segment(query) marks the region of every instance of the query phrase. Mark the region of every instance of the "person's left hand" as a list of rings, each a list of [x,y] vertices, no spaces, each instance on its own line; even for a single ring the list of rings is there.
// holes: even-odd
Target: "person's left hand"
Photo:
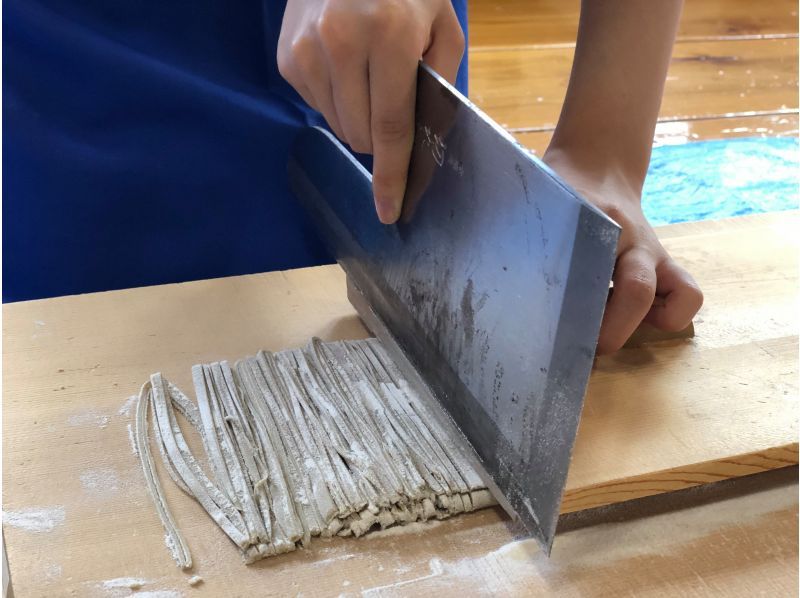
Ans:
[[[703,303],[703,294],[693,277],[671,257],[658,239],[641,208],[641,191],[625,177],[584,162],[579,164],[569,152],[548,150],[543,160],[583,197],[594,204],[622,227],[613,279],[614,286],[604,314],[597,349],[598,354],[610,353],[620,349],[643,320],[662,330],[679,331],[687,327]]]

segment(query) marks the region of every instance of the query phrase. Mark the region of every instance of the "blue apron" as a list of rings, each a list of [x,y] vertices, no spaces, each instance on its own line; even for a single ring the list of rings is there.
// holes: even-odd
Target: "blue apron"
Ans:
[[[288,191],[286,173],[287,150],[298,127],[321,121],[278,75],[275,54],[284,1],[232,2],[205,0],[156,2],[7,0],[3,5],[3,302],[309,266],[330,261],[306,216]],[[460,20],[466,31],[466,0],[454,0]],[[466,64],[462,64],[458,86],[466,90]]]

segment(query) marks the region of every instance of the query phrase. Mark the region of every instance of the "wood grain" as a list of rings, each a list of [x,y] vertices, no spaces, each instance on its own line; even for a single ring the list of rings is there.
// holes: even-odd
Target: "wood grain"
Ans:
[[[574,44],[576,35],[580,4],[579,0],[471,0],[469,8],[470,49],[477,50],[536,45],[561,44]],[[754,2],[750,0],[687,0],[684,5],[678,36],[678,42],[720,38],[794,35],[798,34],[797,3],[792,0],[771,0],[767,2]]]
[[[301,345],[313,334],[325,339],[365,337],[366,332],[346,300],[343,272],[333,266],[10,304],[4,306],[3,431],[4,511],[63,507],[65,520],[46,533],[4,525],[11,572],[17,595],[106,595],[102,582],[117,577],[145,577],[148,589],[170,589],[203,594],[251,595],[268,580],[277,595],[312,589],[327,594],[391,584],[415,575],[414,588],[429,588],[427,580],[438,576],[462,591],[471,587],[470,578],[430,569],[430,559],[482,558],[513,539],[504,519],[493,510],[434,527],[437,532],[402,539],[321,542],[316,548],[247,568],[240,564],[237,553],[197,505],[168,482],[167,495],[207,583],[191,591],[166,554],[162,530],[143,485],[138,460],[131,454],[124,403],[154,369],[189,391],[191,364]],[[797,462],[797,318],[794,293],[797,286],[797,213],[786,213],[664,227],[659,233],[670,251],[693,272],[706,292],[706,305],[697,320],[695,339],[660,343],[599,359],[592,375],[567,486],[565,510],[580,509],[712,481]],[[765,551],[760,530],[778,520],[786,527],[793,511],[762,522],[727,528],[704,535],[694,547],[721,550],[703,571],[728,563],[715,533],[741,533],[742,548]],[[559,580],[584,588],[567,566],[548,577],[536,577],[529,567],[525,583]],[[768,537],[782,554],[790,550],[782,538]],[[612,566],[613,559],[596,558],[598,572]],[[689,555],[676,544],[671,549],[684,564]],[[616,563],[630,575],[634,564],[624,559]],[[624,580],[612,578],[609,587],[620,588]]]
[[[796,113],[798,107],[797,84],[797,39],[760,39],[751,40],[688,42],[676,45],[666,84],[659,120],[679,120],[755,114]],[[470,56],[470,98],[494,119],[513,133],[551,129],[556,124],[568,81],[573,52],[570,47],[477,52]]]
[[[619,478],[611,483],[622,497],[629,490],[632,497],[687,486],[740,470],[742,474],[797,461],[797,439],[790,436],[797,424],[795,416],[789,414],[796,406],[797,339],[798,321],[796,298],[798,243],[795,232],[799,222],[795,211],[727,220],[678,224],[657,229],[667,250],[696,277],[705,295],[705,305],[695,319],[696,336],[687,342],[665,342],[656,350],[627,350],[598,359],[590,381],[566,491],[567,503],[578,509],[616,499],[604,494],[605,483],[597,475],[609,465],[608,454],[618,457],[613,466]],[[768,434],[784,426],[788,420],[783,441],[776,436],[762,449],[728,452],[735,443],[752,441],[754,423]],[[706,459],[686,459],[702,435]],[[650,478],[639,473],[649,466],[654,473]],[[664,477],[667,470],[677,472],[671,477]],[[659,454],[658,467],[651,455]],[[644,455],[642,441],[649,447]]]
[[[798,113],[777,113],[779,114],[721,117],[703,118],[673,121],[662,121],[657,125],[654,137],[654,145],[689,143],[696,141],[717,140],[747,137],[797,137],[799,129]],[[515,138],[523,145],[539,156],[543,155],[551,139],[553,129],[539,131],[514,133]]]
[[[728,479],[750,475],[794,465],[798,463],[798,443],[789,443],[783,446],[767,449],[754,453],[689,465],[608,482],[601,483],[581,488],[566,489],[562,504],[562,513],[569,513],[635,499],[671,492]]]

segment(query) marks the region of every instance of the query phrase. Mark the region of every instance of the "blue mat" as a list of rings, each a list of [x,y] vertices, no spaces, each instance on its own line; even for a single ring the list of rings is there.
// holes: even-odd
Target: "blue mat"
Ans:
[[[697,220],[718,219],[755,213],[778,211],[799,208],[800,143],[797,138],[738,138],[727,140],[696,142],[687,144],[659,146],[653,149],[651,163],[643,193],[643,209],[652,225],[658,225]]]

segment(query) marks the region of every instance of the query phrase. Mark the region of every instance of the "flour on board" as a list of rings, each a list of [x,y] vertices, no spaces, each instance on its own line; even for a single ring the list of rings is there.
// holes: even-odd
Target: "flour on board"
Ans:
[[[120,485],[120,481],[115,471],[110,468],[94,468],[82,472],[80,476],[81,485],[87,493],[95,496],[113,494],[119,490]]]
[[[28,531],[35,532],[49,532],[65,521],[65,509],[61,505],[56,507],[38,508],[30,508],[13,511],[3,511],[3,523],[7,525]]]
[[[66,422],[71,426],[77,427],[84,426],[96,426],[104,429],[108,424],[110,420],[110,417],[106,415],[92,411],[87,411],[80,413],[71,415]]]
[[[108,590],[121,588],[123,589],[138,590],[140,589],[150,582],[145,579],[130,577],[121,577],[104,581],[101,585],[104,589]]]

